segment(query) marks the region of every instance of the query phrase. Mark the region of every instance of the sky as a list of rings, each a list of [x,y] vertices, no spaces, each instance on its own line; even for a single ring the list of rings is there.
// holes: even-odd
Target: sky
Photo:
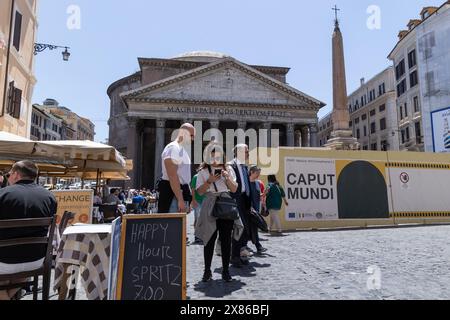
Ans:
[[[229,0],[225,1],[209,0],[130,0],[126,1],[110,0],[39,0],[37,42],[70,47],[71,56],[69,62],[62,61],[61,50],[53,51],[46,50],[36,56],[35,72],[38,82],[35,87],[32,103],[41,103],[47,98],[52,98],[82,116],[90,119],[96,126],[96,142],[104,142],[108,137],[108,121],[110,110],[110,102],[106,92],[110,84],[139,70],[137,57],[156,58],[172,58],[185,52],[205,50],[224,53],[248,64],[290,67],[287,79],[289,85],[327,104],[318,115],[322,117],[332,110],[332,54],[331,39],[334,27],[334,4],[340,8],[339,17],[344,40],[347,78],[347,89],[349,94],[358,88],[362,77],[368,80],[392,64],[386,58],[397,42],[398,31],[406,28],[408,20],[418,18],[422,8],[426,6],[440,6],[445,0],[329,0],[311,1],[289,0]]]

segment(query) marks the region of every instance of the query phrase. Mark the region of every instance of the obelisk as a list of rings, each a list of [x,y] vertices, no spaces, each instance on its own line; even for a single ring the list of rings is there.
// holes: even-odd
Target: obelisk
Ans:
[[[357,139],[353,137],[353,133],[349,126],[350,116],[347,104],[348,99],[347,96],[346,79],[345,64],[343,40],[342,34],[339,27],[339,23],[336,12],[340,10],[336,7],[332,9],[336,11],[335,27],[332,39],[333,58],[333,111],[332,115],[333,127],[333,131],[331,134],[331,138],[324,146],[336,150],[356,150],[360,147]]]

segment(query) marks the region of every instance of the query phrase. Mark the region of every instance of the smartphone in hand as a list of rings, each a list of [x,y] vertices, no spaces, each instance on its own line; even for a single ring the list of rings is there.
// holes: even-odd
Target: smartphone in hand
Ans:
[[[222,174],[222,170],[220,169],[215,169],[214,174],[216,176],[221,176]]]

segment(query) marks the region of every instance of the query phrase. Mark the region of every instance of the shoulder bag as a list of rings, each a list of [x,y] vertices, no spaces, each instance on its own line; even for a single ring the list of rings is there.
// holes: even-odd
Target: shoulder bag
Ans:
[[[262,215],[252,208],[250,214],[250,218],[251,220],[257,227],[259,229],[263,232],[268,232],[268,227],[267,223],[264,219]]]
[[[234,221],[239,219],[239,211],[236,200],[232,198],[229,192],[222,192],[217,198],[211,215],[217,219],[226,220],[230,220]],[[214,182],[215,191],[218,192],[218,188]]]

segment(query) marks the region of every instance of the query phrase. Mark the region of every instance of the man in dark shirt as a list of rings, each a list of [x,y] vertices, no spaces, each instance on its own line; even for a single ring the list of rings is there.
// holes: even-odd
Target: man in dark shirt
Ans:
[[[105,197],[104,204],[121,204],[121,202],[118,196],[119,196],[119,189],[113,188],[114,189],[111,189],[110,193],[106,198]]]
[[[233,198],[235,198],[239,209],[239,213],[244,226],[244,232],[238,242],[233,238],[232,245],[232,253],[231,264],[235,267],[240,268],[244,265],[249,265],[248,257],[241,255],[242,251],[245,249],[248,242],[251,237],[249,226],[249,219],[251,204],[250,198],[251,194],[249,175],[248,167],[246,164],[249,158],[249,147],[244,144],[240,144],[235,147],[234,152],[235,157],[229,164],[234,171],[237,179],[238,189],[236,193],[232,194]]]
[[[0,190],[0,220],[39,218],[51,217],[55,215],[57,210],[57,203],[53,194],[47,190],[37,185],[35,181],[38,175],[38,169],[34,163],[30,161],[22,161],[14,164],[9,174],[9,186]],[[28,271],[29,267],[33,268],[36,263],[44,258],[46,253],[46,245],[37,244],[39,245],[28,245],[15,248],[14,247],[0,248],[0,274],[10,274],[12,269],[17,272],[24,271]],[[2,230],[0,234],[0,240],[13,239],[25,237],[45,237],[48,233],[48,228],[33,227],[31,228]]]

